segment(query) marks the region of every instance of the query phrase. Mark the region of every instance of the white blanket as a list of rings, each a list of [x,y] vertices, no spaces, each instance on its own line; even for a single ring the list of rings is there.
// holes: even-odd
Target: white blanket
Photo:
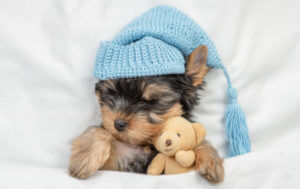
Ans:
[[[1,0],[0,5],[0,188],[157,188],[281,188],[299,188],[300,152],[299,148],[300,129],[300,2],[296,0],[263,0],[259,1],[211,0],[157,1],[149,0],[123,1],[119,0],[39,0],[23,1],[11,0],[7,1]],[[239,93],[239,100],[247,116],[252,143],[252,153],[233,158],[226,158],[226,143],[223,119],[226,101],[225,93],[226,83],[222,73],[213,69],[207,76],[205,89],[202,93],[202,101],[195,111],[195,117],[206,126],[208,133],[207,137],[225,159],[226,181],[217,185],[211,185],[194,172],[180,175],[154,177],[140,174],[113,172],[99,172],[88,180],[79,180],[69,176],[67,170],[70,153],[70,141],[84,130],[87,126],[100,123],[99,109],[94,92],[93,66],[98,45],[101,40],[109,40],[124,26],[141,13],[158,4],[168,4],[180,9],[197,21],[213,39]]]

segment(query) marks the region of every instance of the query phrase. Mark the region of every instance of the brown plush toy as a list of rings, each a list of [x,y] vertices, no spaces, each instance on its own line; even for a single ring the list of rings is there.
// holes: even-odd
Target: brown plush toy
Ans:
[[[192,123],[182,117],[174,117],[167,120],[162,130],[160,135],[154,138],[154,145],[159,152],[152,161],[148,168],[147,173],[153,175],[166,174],[175,174],[182,173],[194,170],[195,154],[193,149],[205,138],[206,132],[205,128],[199,123]]]

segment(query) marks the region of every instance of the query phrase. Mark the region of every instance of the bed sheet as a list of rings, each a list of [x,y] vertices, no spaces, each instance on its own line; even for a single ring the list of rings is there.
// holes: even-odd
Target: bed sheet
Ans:
[[[155,188],[294,188],[299,188],[300,152],[299,148],[300,128],[300,23],[300,2],[296,0],[255,0],[251,1],[243,0],[187,0],[183,1],[177,0],[139,0],[133,1],[111,0],[38,0],[23,1],[19,0],[0,1],[0,188]],[[213,39],[222,58],[231,75],[233,83],[239,91],[239,101],[246,113],[252,145],[252,152],[241,156],[230,158],[226,156],[227,146],[223,118],[226,103],[225,90],[226,81],[220,71],[214,69],[207,75],[205,90],[201,92],[201,103],[194,112],[196,120],[203,123],[207,129],[207,137],[225,159],[225,181],[217,185],[211,185],[194,172],[178,175],[153,177],[139,174],[115,172],[111,171],[99,172],[88,180],[79,180],[69,176],[67,170],[70,153],[70,141],[89,126],[100,122],[100,114],[94,91],[93,67],[99,41],[110,39],[124,26],[138,15],[150,8],[160,4],[170,5],[182,10],[199,23]]]

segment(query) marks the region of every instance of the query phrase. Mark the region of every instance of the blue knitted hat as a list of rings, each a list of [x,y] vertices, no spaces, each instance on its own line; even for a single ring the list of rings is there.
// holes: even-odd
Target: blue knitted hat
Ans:
[[[227,108],[225,116],[227,141],[229,141],[229,155],[233,156],[249,152],[250,150],[250,141],[244,114],[241,108],[237,102],[237,92],[232,86],[228,73],[221,60],[212,41],[198,24],[184,13],[174,8],[166,6],[159,6],[149,10],[137,18],[125,27],[112,41],[102,42],[100,45],[95,64],[94,75],[101,80],[144,76],[148,76],[170,74],[181,74],[185,73],[185,61],[184,57],[189,55],[200,45],[204,45],[208,47],[207,65],[212,68],[217,68],[222,69],[226,77],[228,85],[227,93],[229,98],[229,104]]]

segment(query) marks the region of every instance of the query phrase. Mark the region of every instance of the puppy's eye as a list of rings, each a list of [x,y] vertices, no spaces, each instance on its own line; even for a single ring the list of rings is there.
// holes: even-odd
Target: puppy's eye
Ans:
[[[179,137],[182,136],[178,133],[177,132],[177,136]]]

